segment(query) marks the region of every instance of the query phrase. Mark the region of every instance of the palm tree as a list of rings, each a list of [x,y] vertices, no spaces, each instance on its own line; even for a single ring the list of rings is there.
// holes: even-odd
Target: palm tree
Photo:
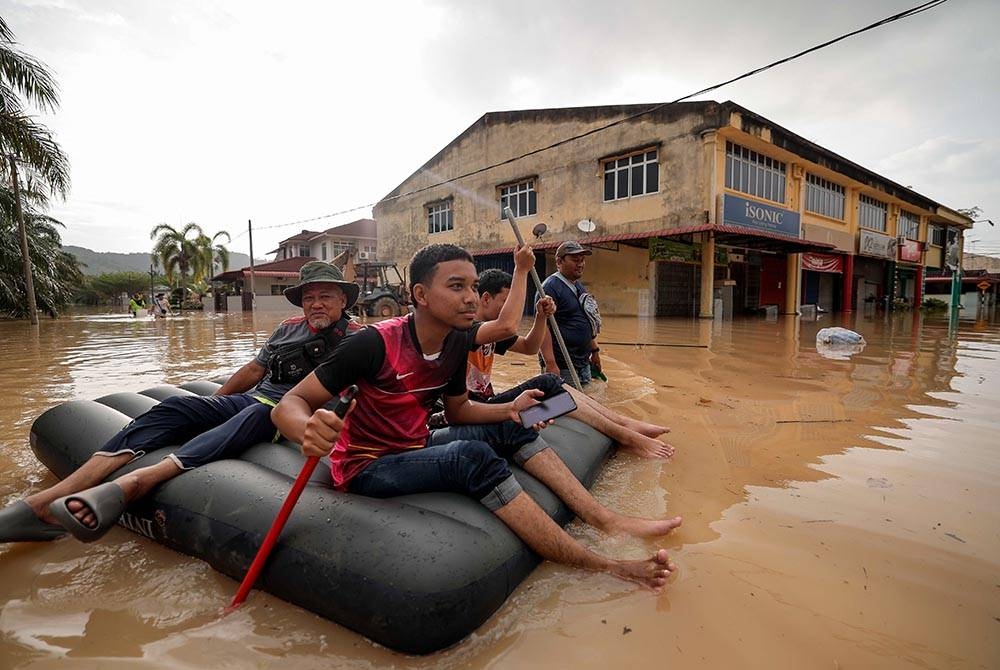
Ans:
[[[0,16],[0,174],[10,186],[13,195],[14,213],[18,228],[28,312],[32,323],[37,325],[37,308],[33,281],[32,262],[28,241],[27,227],[21,193],[20,171],[29,179],[33,177],[44,185],[51,195],[65,197],[70,184],[68,159],[45,126],[38,123],[26,112],[22,98],[42,111],[55,111],[58,106],[57,86],[52,75],[40,61],[18,49],[12,31]]]
[[[155,240],[152,253],[155,263],[162,267],[169,282],[174,283],[175,272],[180,272],[181,302],[182,306],[184,301],[188,275],[193,271],[200,276],[205,272],[205,256],[200,239],[207,239],[198,223],[190,222],[179,231],[168,224],[158,224],[151,232],[151,239]]]
[[[227,272],[229,265],[229,250],[221,243],[215,243],[220,238],[225,236],[225,243],[231,243],[231,236],[225,231],[219,231],[210,240],[206,237],[203,243],[206,248],[209,261],[209,267],[211,272],[210,276],[215,274],[214,267],[217,262],[221,266],[221,272]]]
[[[22,212],[26,233],[28,257],[33,267],[33,283],[36,294],[36,308],[53,316],[72,299],[74,292],[83,280],[76,258],[61,250],[61,239],[56,227],[63,223],[36,211],[29,199]],[[24,256],[15,231],[19,225],[14,215],[15,198],[12,190],[0,187],[0,313],[19,317],[30,316],[24,300],[26,290],[24,276],[20,272]]]

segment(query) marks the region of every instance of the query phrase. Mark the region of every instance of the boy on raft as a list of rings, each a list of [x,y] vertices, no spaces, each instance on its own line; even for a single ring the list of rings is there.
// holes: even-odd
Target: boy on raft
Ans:
[[[623,451],[642,457],[668,459],[674,454],[674,447],[655,438],[668,431],[666,427],[634,419],[607,408],[565,382],[560,376],[552,373],[543,373],[496,395],[491,380],[495,356],[511,351],[531,356],[537,355],[546,332],[546,317],[556,310],[553,299],[545,295],[536,305],[535,320],[527,336],[515,336],[485,344],[474,344],[468,356],[467,385],[470,399],[486,403],[501,403],[510,402],[527,389],[538,389],[545,394],[538,399],[544,399],[561,392],[569,392],[578,407],[568,415],[579,420],[616,441]],[[478,290],[480,297],[476,318],[479,323],[502,319],[500,315],[508,311],[519,316],[523,310],[529,268],[523,269],[516,266],[514,276],[500,269],[487,269],[479,275]]]
[[[518,420],[518,412],[537,403],[542,392],[531,388],[508,403],[484,404],[468,400],[466,370],[470,340],[482,343],[499,340],[496,332],[478,335],[484,325],[475,323],[479,301],[478,276],[470,253],[455,245],[435,244],[420,249],[411,260],[409,274],[414,313],[371,325],[341,343],[332,356],[284,396],[272,412],[272,420],[285,437],[300,444],[305,456],[330,456],[333,481],[337,489],[379,498],[435,491],[460,492],[477,499],[543,558],[567,565],[610,574],[659,591],[675,568],[662,548],[645,560],[612,560],[588,550],[557,525],[519,485],[507,461],[513,459],[563,500],[583,521],[607,533],[660,538],[682,524],[680,516],[665,520],[628,517],[601,506],[538,434],[544,423],[525,429]],[[361,390],[344,420],[322,407],[353,383]],[[442,396],[450,427],[431,433],[425,423],[436,399]],[[531,249],[523,250],[521,264],[525,264]]]

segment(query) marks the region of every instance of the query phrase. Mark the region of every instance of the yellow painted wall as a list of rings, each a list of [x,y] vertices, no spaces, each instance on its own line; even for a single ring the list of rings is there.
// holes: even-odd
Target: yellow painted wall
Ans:
[[[640,316],[652,316],[655,311],[655,307],[650,284],[650,267],[648,249],[619,245],[618,251],[609,250],[615,245],[606,245],[609,249],[594,249],[593,255],[588,258],[582,282],[597,300],[602,314]],[[554,257],[549,256],[547,265],[551,268],[550,273],[555,271]]]
[[[596,224],[595,236],[648,231],[704,223],[704,208],[701,195],[704,185],[702,142],[697,129],[703,122],[699,114],[691,114],[664,123],[646,116],[535,156],[490,171],[411,196],[380,202],[373,212],[378,224],[380,257],[405,263],[418,248],[432,242],[454,243],[475,251],[514,245],[514,237],[508,223],[500,219],[498,186],[525,178],[535,178],[539,214],[519,220],[521,231],[527,238],[535,224],[544,223],[549,229],[542,241],[554,242],[581,237],[576,223],[587,218]],[[483,123],[456,141],[420,173],[400,185],[398,192],[407,192],[497,162],[606,123],[609,117],[570,119],[554,122],[543,115],[512,123]],[[657,144],[660,192],[604,203],[604,175],[602,158]],[[643,271],[648,264],[644,251],[631,250],[594,259],[595,271],[615,278],[610,285],[625,292],[619,297],[600,300],[605,313],[635,314],[639,302],[638,291],[648,289],[648,280],[631,280],[639,254]],[[431,235],[427,234],[427,204],[451,196],[455,230]],[[627,260],[626,272],[617,273],[610,269]]]

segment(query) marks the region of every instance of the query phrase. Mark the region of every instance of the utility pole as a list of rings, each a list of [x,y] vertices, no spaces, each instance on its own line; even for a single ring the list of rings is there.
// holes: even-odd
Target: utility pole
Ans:
[[[255,298],[254,293],[254,262],[252,236],[252,221],[248,219],[249,252],[250,258],[250,298],[251,312],[254,311]]]
[[[11,172],[14,196],[15,213],[18,223],[21,253],[23,258],[23,268],[28,311],[31,325],[38,325],[36,298],[33,283],[33,275],[28,246],[26,227],[23,214],[19,185],[19,179],[16,166],[16,161],[13,155],[8,155]]]

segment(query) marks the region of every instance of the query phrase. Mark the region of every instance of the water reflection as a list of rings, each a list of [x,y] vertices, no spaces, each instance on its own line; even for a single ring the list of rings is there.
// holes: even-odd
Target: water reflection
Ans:
[[[95,546],[72,542],[0,547],[0,655],[13,668],[31,664],[92,667],[95,659],[137,667],[269,666],[277,662],[307,667],[392,665],[405,668],[534,665],[605,667],[608,660],[637,667],[735,666],[750,656],[771,667],[892,665],[900,657],[922,665],[983,665],[1000,656],[988,596],[995,591],[986,575],[998,572],[997,511],[983,502],[998,499],[994,409],[1000,398],[1000,334],[990,319],[960,321],[956,330],[946,318],[899,312],[868,319],[862,314],[744,321],[606,318],[600,342],[610,384],[596,384],[591,393],[625,414],[668,424],[679,455],[668,464],[620,455],[611,461],[594,489],[601,501],[632,514],[685,514],[682,532],[661,542],[612,539],[574,524],[569,530],[595,549],[614,556],[640,557],[662,544],[680,561],[681,575],[659,599],[604,577],[544,564],[482,629],[453,650],[422,659],[400,657],[328,622],[260,593],[233,616],[218,616],[236,584],[205,565],[116,529]],[[0,413],[0,504],[53,481],[26,447],[29,425],[42,411],[62,401],[228,374],[251,358],[283,315],[191,315],[159,322],[114,314],[80,313],[33,328],[20,322],[0,322]],[[846,360],[829,359],[816,348],[817,331],[832,324],[858,331],[869,345]],[[496,384],[500,389],[537,372],[535,361],[511,354],[500,359]]]

